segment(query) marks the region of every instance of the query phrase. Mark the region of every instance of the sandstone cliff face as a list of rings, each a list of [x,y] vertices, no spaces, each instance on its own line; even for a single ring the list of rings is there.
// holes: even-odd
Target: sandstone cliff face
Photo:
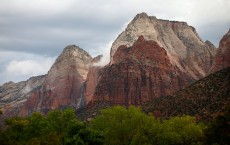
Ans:
[[[172,65],[165,49],[159,46],[156,42],[151,40],[149,41],[145,40],[143,36],[140,36],[136,42],[130,47],[127,47],[123,45],[119,47],[113,57],[113,64],[105,67],[103,72],[101,76],[95,91],[94,97],[94,101],[102,100],[106,100],[111,102],[115,104],[127,105],[139,105],[143,103],[151,100],[158,97],[172,94],[174,92],[182,88],[188,84],[188,82],[192,81],[193,79],[180,70],[178,67]]]
[[[224,35],[219,44],[219,48],[218,48],[216,56],[215,56],[213,65],[211,69],[210,68],[210,73],[213,73],[227,67],[230,67],[230,28],[226,35]]]
[[[128,47],[132,46],[139,36],[143,35],[146,40],[152,40],[156,41],[159,45],[165,49],[168,55],[170,62],[175,66],[176,66],[182,71],[190,75],[192,78],[197,79],[204,77],[206,75],[212,64],[212,59],[215,54],[215,48],[212,44],[203,42],[198,35],[193,27],[187,25],[187,23],[183,22],[170,21],[158,19],[156,17],[150,16],[144,13],[141,13],[136,16],[128,25],[126,29],[122,32],[114,42],[111,49],[111,64],[115,63],[114,62],[114,55],[119,46],[124,45],[128,46]]]

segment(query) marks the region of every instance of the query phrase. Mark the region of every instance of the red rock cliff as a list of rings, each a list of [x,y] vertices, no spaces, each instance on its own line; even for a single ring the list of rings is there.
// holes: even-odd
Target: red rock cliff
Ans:
[[[176,67],[171,64],[166,52],[164,48],[160,47],[156,42],[151,40],[149,41],[145,40],[143,36],[140,36],[136,42],[130,47],[127,47],[123,45],[119,47],[114,55],[113,60],[113,64],[105,67],[97,86],[95,92],[94,97],[94,101],[101,100],[106,100],[110,101],[115,104],[130,105],[138,105],[151,100],[151,99],[156,98],[162,96],[169,95],[187,85],[189,81],[192,81],[193,79],[181,71]]]

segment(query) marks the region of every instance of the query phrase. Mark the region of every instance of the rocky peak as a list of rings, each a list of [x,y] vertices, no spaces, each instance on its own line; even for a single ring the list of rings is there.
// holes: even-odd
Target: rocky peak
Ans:
[[[55,65],[56,65],[62,61],[69,61],[71,63],[86,61],[89,62],[87,61],[91,61],[92,57],[85,51],[79,47],[75,45],[70,45],[66,47],[65,47],[61,54],[56,60],[54,64]]]
[[[155,17],[149,16],[145,13],[140,13],[129,23],[127,27],[117,38],[112,45],[111,50],[111,59],[110,64],[114,64],[114,55],[117,50],[119,46],[123,45],[129,47],[133,45],[141,34],[146,40],[151,40],[156,41],[158,45],[166,50],[167,54],[172,65],[176,66],[182,71],[190,75],[192,78],[197,79],[204,77],[207,73],[210,67],[211,67],[213,54],[213,53],[209,51],[216,51],[209,48],[211,46],[203,42],[196,32],[195,28],[191,27],[185,22],[171,21],[159,19]]]
[[[144,18],[149,18],[149,16],[144,12],[137,14],[134,18],[133,20],[136,20]]]
[[[70,45],[66,47],[65,47],[61,54],[56,60],[48,74],[48,76],[52,76],[53,77],[60,74],[60,69],[64,69],[63,70],[62,72],[71,71],[69,70],[75,68],[77,71],[79,75],[81,75],[84,80],[85,80],[88,72],[88,70],[92,62],[93,58],[85,51],[79,47],[75,45]],[[57,71],[58,69],[59,71]]]

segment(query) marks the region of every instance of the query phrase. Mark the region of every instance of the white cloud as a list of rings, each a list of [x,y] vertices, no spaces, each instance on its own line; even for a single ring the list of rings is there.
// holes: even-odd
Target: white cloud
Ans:
[[[12,81],[17,82],[21,81],[26,80],[32,76],[35,76],[42,75],[46,74],[51,67],[54,62],[55,58],[56,57],[50,57],[37,55],[25,53],[5,52],[4,53],[0,53],[0,57],[1,55],[3,56],[2,58],[6,61],[0,61],[2,64],[0,68],[0,76],[1,76],[0,80],[0,84],[1,84],[8,81]],[[14,60],[11,60],[11,57],[14,56]],[[1,54],[5,54],[4,56]]]
[[[46,58],[45,60],[38,62],[34,60],[30,60],[16,61],[14,60],[10,62],[6,68],[7,73],[9,73],[9,75],[14,75],[19,76],[23,75],[34,76],[44,74],[48,73],[47,72],[47,70],[49,70],[51,65],[53,62],[50,58]]]

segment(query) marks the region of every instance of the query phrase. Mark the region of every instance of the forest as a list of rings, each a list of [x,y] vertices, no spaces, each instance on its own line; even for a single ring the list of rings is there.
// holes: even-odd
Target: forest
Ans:
[[[141,145],[212,145],[225,145],[229,144],[230,133],[230,123],[229,125],[230,118],[228,114],[220,115],[210,122],[206,123],[196,121],[195,117],[188,116],[172,117],[167,119],[159,118],[155,118],[151,113],[147,114],[142,112],[141,108],[131,106],[127,108],[120,106],[113,107],[101,110],[99,115],[89,121],[82,121],[77,118],[74,110],[70,108],[63,110],[55,110],[50,112],[46,115],[42,115],[41,113],[34,113],[30,116],[25,118],[17,117],[10,118],[5,120],[5,126],[0,129],[0,144],[3,145]]]

